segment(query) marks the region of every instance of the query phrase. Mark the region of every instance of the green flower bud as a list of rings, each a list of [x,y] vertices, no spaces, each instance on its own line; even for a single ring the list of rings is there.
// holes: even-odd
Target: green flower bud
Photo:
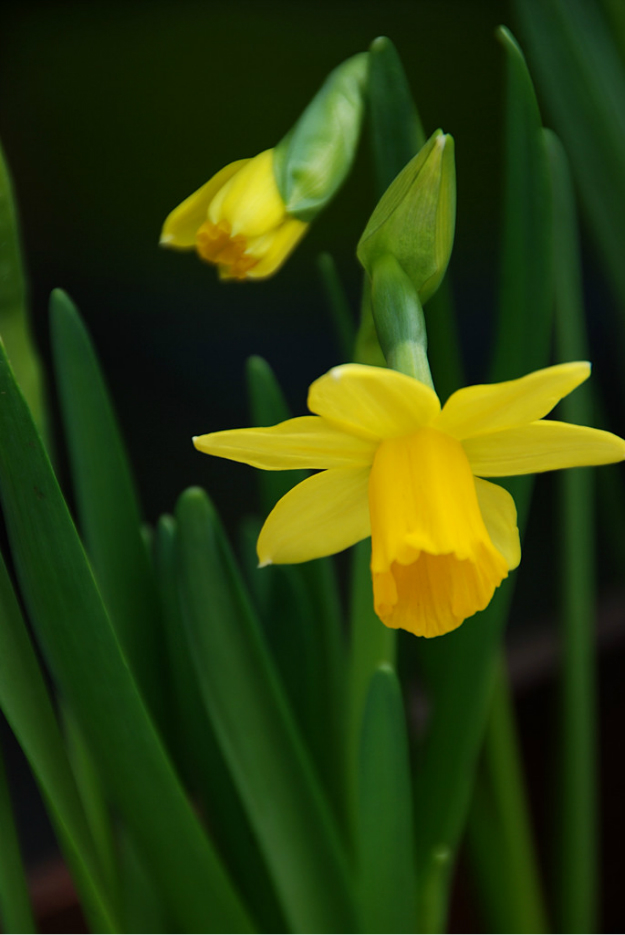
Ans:
[[[413,159],[408,163],[391,184],[377,205],[360,240],[357,251],[358,258],[370,277],[377,259],[386,254],[393,255],[411,281],[423,304],[433,295],[442,280],[450,258],[454,238],[456,193],[455,186],[454,144],[452,137],[437,130]]]
[[[274,150],[274,172],[277,185],[288,215],[306,222],[311,221],[334,196],[349,172],[353,161],[361,130],[369,60],[369,53],[361,53],[349,59],[332,71],[321,88],[295,124]]]

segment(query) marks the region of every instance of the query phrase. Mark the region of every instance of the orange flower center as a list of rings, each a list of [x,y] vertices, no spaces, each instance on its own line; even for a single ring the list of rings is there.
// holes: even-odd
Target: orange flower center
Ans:
[[[224,219],[215,224],[208,219],[198,229],[196,237],[196,248],[200,257],[223,268],[228,277],[244,279],[248,271],[258,264],[258,259],[245,253],[247,246],[247,238],[241,234],[232,236],[230,223]]]

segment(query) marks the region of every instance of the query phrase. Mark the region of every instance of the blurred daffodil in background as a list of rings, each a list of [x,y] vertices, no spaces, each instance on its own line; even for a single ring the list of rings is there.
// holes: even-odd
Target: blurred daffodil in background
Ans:
[[[580,362],[554,366],[506,383],[466,387],[454,393],[442,408],[435,391],[423,383],[399,372],[361,365],[338,366],[310,386],[308,408],[317,415],[293,419],[272,427],[216,432],[193,439],[198,450],[268,470],[303,468],[322,470],[284,495],[269,516],[257,541],[260,565],[300,562],[336,553],[371,535],[373,591],[376,613],[386,625],[431,638],[449,632],[487,605],[501,582],[519,564],[521,554],[514,502],[507,490],[484,479],[624,460],[625,441],[606,431],[542,419],[556,404],[589,376],[590,365]]]
[[[169,214],[164,223],[160,240],[162,246],[185,250],[194,248],[203,260],[216,265],[221,279],[261,279],[269,277],[280,268],[305,234],[309,224],[334,196],[351,168],[360,135],[364,105],[364,89],[368,65],[368,53],[362,53],[347,60],[333,71],[294,126],[275,148],[264,151],[251,159],[237,160],[224,167]]]
[[[222,169],[208,182],[179,205],[166,219],[161,236],[161,245],[181,249],[195,249],[201,258],[216,265],[221,279],[259,279],[268,277],[281,266],[306,232],[308,225],[287,213],[274,176],[274,150],[267,150],[253,158],[235,161]]]

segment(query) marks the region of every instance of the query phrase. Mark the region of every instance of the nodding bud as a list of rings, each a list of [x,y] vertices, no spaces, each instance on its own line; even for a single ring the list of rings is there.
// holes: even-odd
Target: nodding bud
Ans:
[[[396,177],[378,203],[359,242],[357,256],[371,278],[376,261],[384,255],[392,254],[411,281],[422,305],[433,295],[443,279],[450,257],[454,239],[456,196],[454,152],[454,138],[438,129],[418,153]]]
[[[302,221],[311,221],[332,199],[344,181],[351,168],[360,136],[368,73],[369,53],[360,53],[347,60],[331,72],[319,91],[292,128],[276,147],[274,153],[274,169],[277,186],[289,215]]]

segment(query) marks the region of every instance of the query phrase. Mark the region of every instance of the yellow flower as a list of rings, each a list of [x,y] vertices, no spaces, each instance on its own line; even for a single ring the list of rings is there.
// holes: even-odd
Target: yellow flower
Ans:
[[[520,562],[520,546],[514,501],[504,488],[483,479],[619,461],[625,458],[625,441],[608,432],[542,419],[559,401],[588,377],[591,365],[582,361],[550,367],[506,383],[465,387],[452,395],[442,409],[436,393],[420,381],[393,370],[352,364],[336,367],[311,385],[307,404],[315,415],[292,419],[272,427],[217,432],[193,439],[198,450],[269,470],[304,468],[321,470],[295,487],[278,502],[263,526],[257,545],[260,564],[300,562],[335,553],[371,535],[373,592],[376,612],[387,626],[429,637],[452,631],[468,617],[487,606],[499,584]]]
[[[261,279],[272,275],[284,262],[307,230],[308,224],[288,214],[274,178],[274,150],[268,150],[252,158],[230,163],[170,213],[164,224],[160,241],[161,245],[181,249],[195,249],[201,258],[217,265],[221,279]]]

